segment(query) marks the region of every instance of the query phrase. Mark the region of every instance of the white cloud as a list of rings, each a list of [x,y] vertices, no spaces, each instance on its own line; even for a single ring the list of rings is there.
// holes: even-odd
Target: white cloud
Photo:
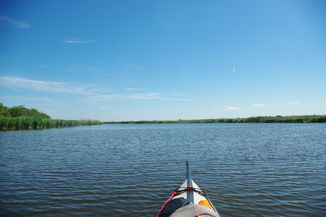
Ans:
[[[79,86],[75,84],[68,83],[62,82],[52,82],[48,81],[34,80],[18,77],[0,76],[0,86],[11,88],[27,89],[32,90],[43,92],[47,92],[65,94],[76,94],[90,96],[82,101],[95,102],[101,102],[109,100],[124,99],[146,100],[167,101],[188,101],[184,98],[178,97],[165,97],[160,94],[155,92],[145,93],[112,93],[112,90],[109,88],[97,85],[85,85]]]
[[[86,101],[94,103],[110,101],[111,100],[123,100],[127,99],[144,100],[163,101],[187,101],[187,99],[181,98],[176,98],[164,97],[162,96],[158,93],[129,93],[131,94],[125,93],[114,93],[110,94],[101,94],[92,96],[85,99]]]
[[[46,97],[40,97],[24,96],[8,96],[0,95],[0,99],[8,101],[35,101],[40,102],[53,103],[57,103],[57,101],[53,99]]]
[[[132,94],[126,95],[127,98],[136,99],[143,99],[145,100],[149,99],[156,100],[171,100],[169,99],[161,96],[157,93],[135,93],[137,94]]]
[[[164,97],[162,96],[158,93],[138,93],[136,94],[132,94],[126,95],[128,99],[129,98],[134,99],[151,100],[168,101],[188,101],[184,98],[180,98],[168,97]]]
[[[76,92],[71,88],[66,86],[64,83],[60,82],[52,82],[36,80],[32,80],[19,77],[11,77],[3,76],[5,77],[0,77],[0,85],[2,86],[19,88],[36,90],[41,91],[51,92],[64,93],[71,93]]]
[[[64,40],[65,43],[72,44],[87,44],[94,43],[97,41],[95,40]]]
[[[80,87],[75,87],[73,88],[77,90],[77,94],[78,93],[85,95],[92,95],[101,94],[105,93],[112,92],[112,89],[107,87],[103,87],[96,85],[88,84],[90,85],[84,85]]]
[[[8,23],[15,29],[29,29],[30,27],[30,25],[28,23],[14,19],[6,16],[0,15],[0,21],[3,21]]]
[[[259,107],[264,107],[266,105],[258,103],[253,103],[252,106]]]
[[[225,110],[240,110],[240,107],[230,106],[224,106],[225,108]]]
[[[237,67],[233,66],[232,71],[233,73],[236,72],[236,68]]]
[[[111,89],[98,87],[95,85],[91,85],[77,86],[70,84],[62,82],[53,82],[37,80],[33,80],[19,77],[15,77],[3,76],[4,77],[0,77],[0,86],[3,86],[11,88],[18,88],[34,90],[38,91],[47,92],[67,94],[72,94],[91,95],[100,92],[104,93],[102,92],[106,91],[107,92]]]

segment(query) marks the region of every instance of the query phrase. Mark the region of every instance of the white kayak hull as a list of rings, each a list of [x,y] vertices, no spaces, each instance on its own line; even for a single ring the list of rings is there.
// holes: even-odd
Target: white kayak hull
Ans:
[[[187,169],[186,178],[182,185],[177,189],[173,193],[170,197],[165,203],[156,217],[176,216],[180,216],[193,217],[192,214],[197,213],[193,216],[200,216],[204,217],[207,216],[218,217],[220,216],[210,200],[209,200],[205,194],[193,180],[190,176],[189,168],[187,162]],[[173,204],[176,200],[178,203]],[[205,215],[198,215],[203,214]]]

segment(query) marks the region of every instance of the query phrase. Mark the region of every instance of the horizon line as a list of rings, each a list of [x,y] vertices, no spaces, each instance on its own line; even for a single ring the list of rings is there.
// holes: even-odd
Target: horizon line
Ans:
[[[326,114],[306,114],[302,115],[272,115],[256,116],[238,117],[233,118],[229,117],[219,118],[208,118],[190,119],[179,119],[169,120],[165,119],[157,120],[135,120],[121,121],[123,120],[117,121],[100,121],[103,123],[112,123],[129,122],[158,122],[162,121],[169,122],[188,121],[192,121],[211,120],[221,120],[226,119],[230,120],[239,119],[258,118],[264,117],[267,118],[275,118],[280,117],[278,118],[293,117],[305,117],[322,116],[326,116]]]

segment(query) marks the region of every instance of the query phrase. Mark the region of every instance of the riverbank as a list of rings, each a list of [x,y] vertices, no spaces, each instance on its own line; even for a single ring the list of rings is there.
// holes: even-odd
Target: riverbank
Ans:
[[[120,121],[102,122],[105,124],[141,124],[146,123],[150,124],[155,123],[155,124],[164,123],[326,123],[326,115],[305,115],[303,116],[261,116],[257,117],[239,118],[231,118],[209,119],[205,119],[183,120],[160,120],[146,121],[142,120],[138,121]]]
[[[1,117],[0,120],[0,131],[13,130],[28,130],[56,128],[70,127],[79,126],[85,126],[96,125],[103,124],[99,121],[87,120],[67,120],[42,118],[20,117]]]
[[[80,126],[85,126],[96,125],[103,124],[99,121],[89,120],[71,120],[53,119],[48,115],[37,110],[33,108],[31,109],[25,107],[21,105],[12,107],[7,107],[0,103],[0,131],[13,130],[22,130],[39,129],[58,128]]]

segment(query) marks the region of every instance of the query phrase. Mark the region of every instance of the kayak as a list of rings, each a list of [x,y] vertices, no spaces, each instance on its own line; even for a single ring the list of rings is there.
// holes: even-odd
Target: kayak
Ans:
[[[212,203],[205,194],[193,180],[190,175],[189,166],[188,162],[186,162],[186,178],[182,185],[174,191],[170,197],[163,205],[158,213],[157,217],[221,217],[215,208]]]

